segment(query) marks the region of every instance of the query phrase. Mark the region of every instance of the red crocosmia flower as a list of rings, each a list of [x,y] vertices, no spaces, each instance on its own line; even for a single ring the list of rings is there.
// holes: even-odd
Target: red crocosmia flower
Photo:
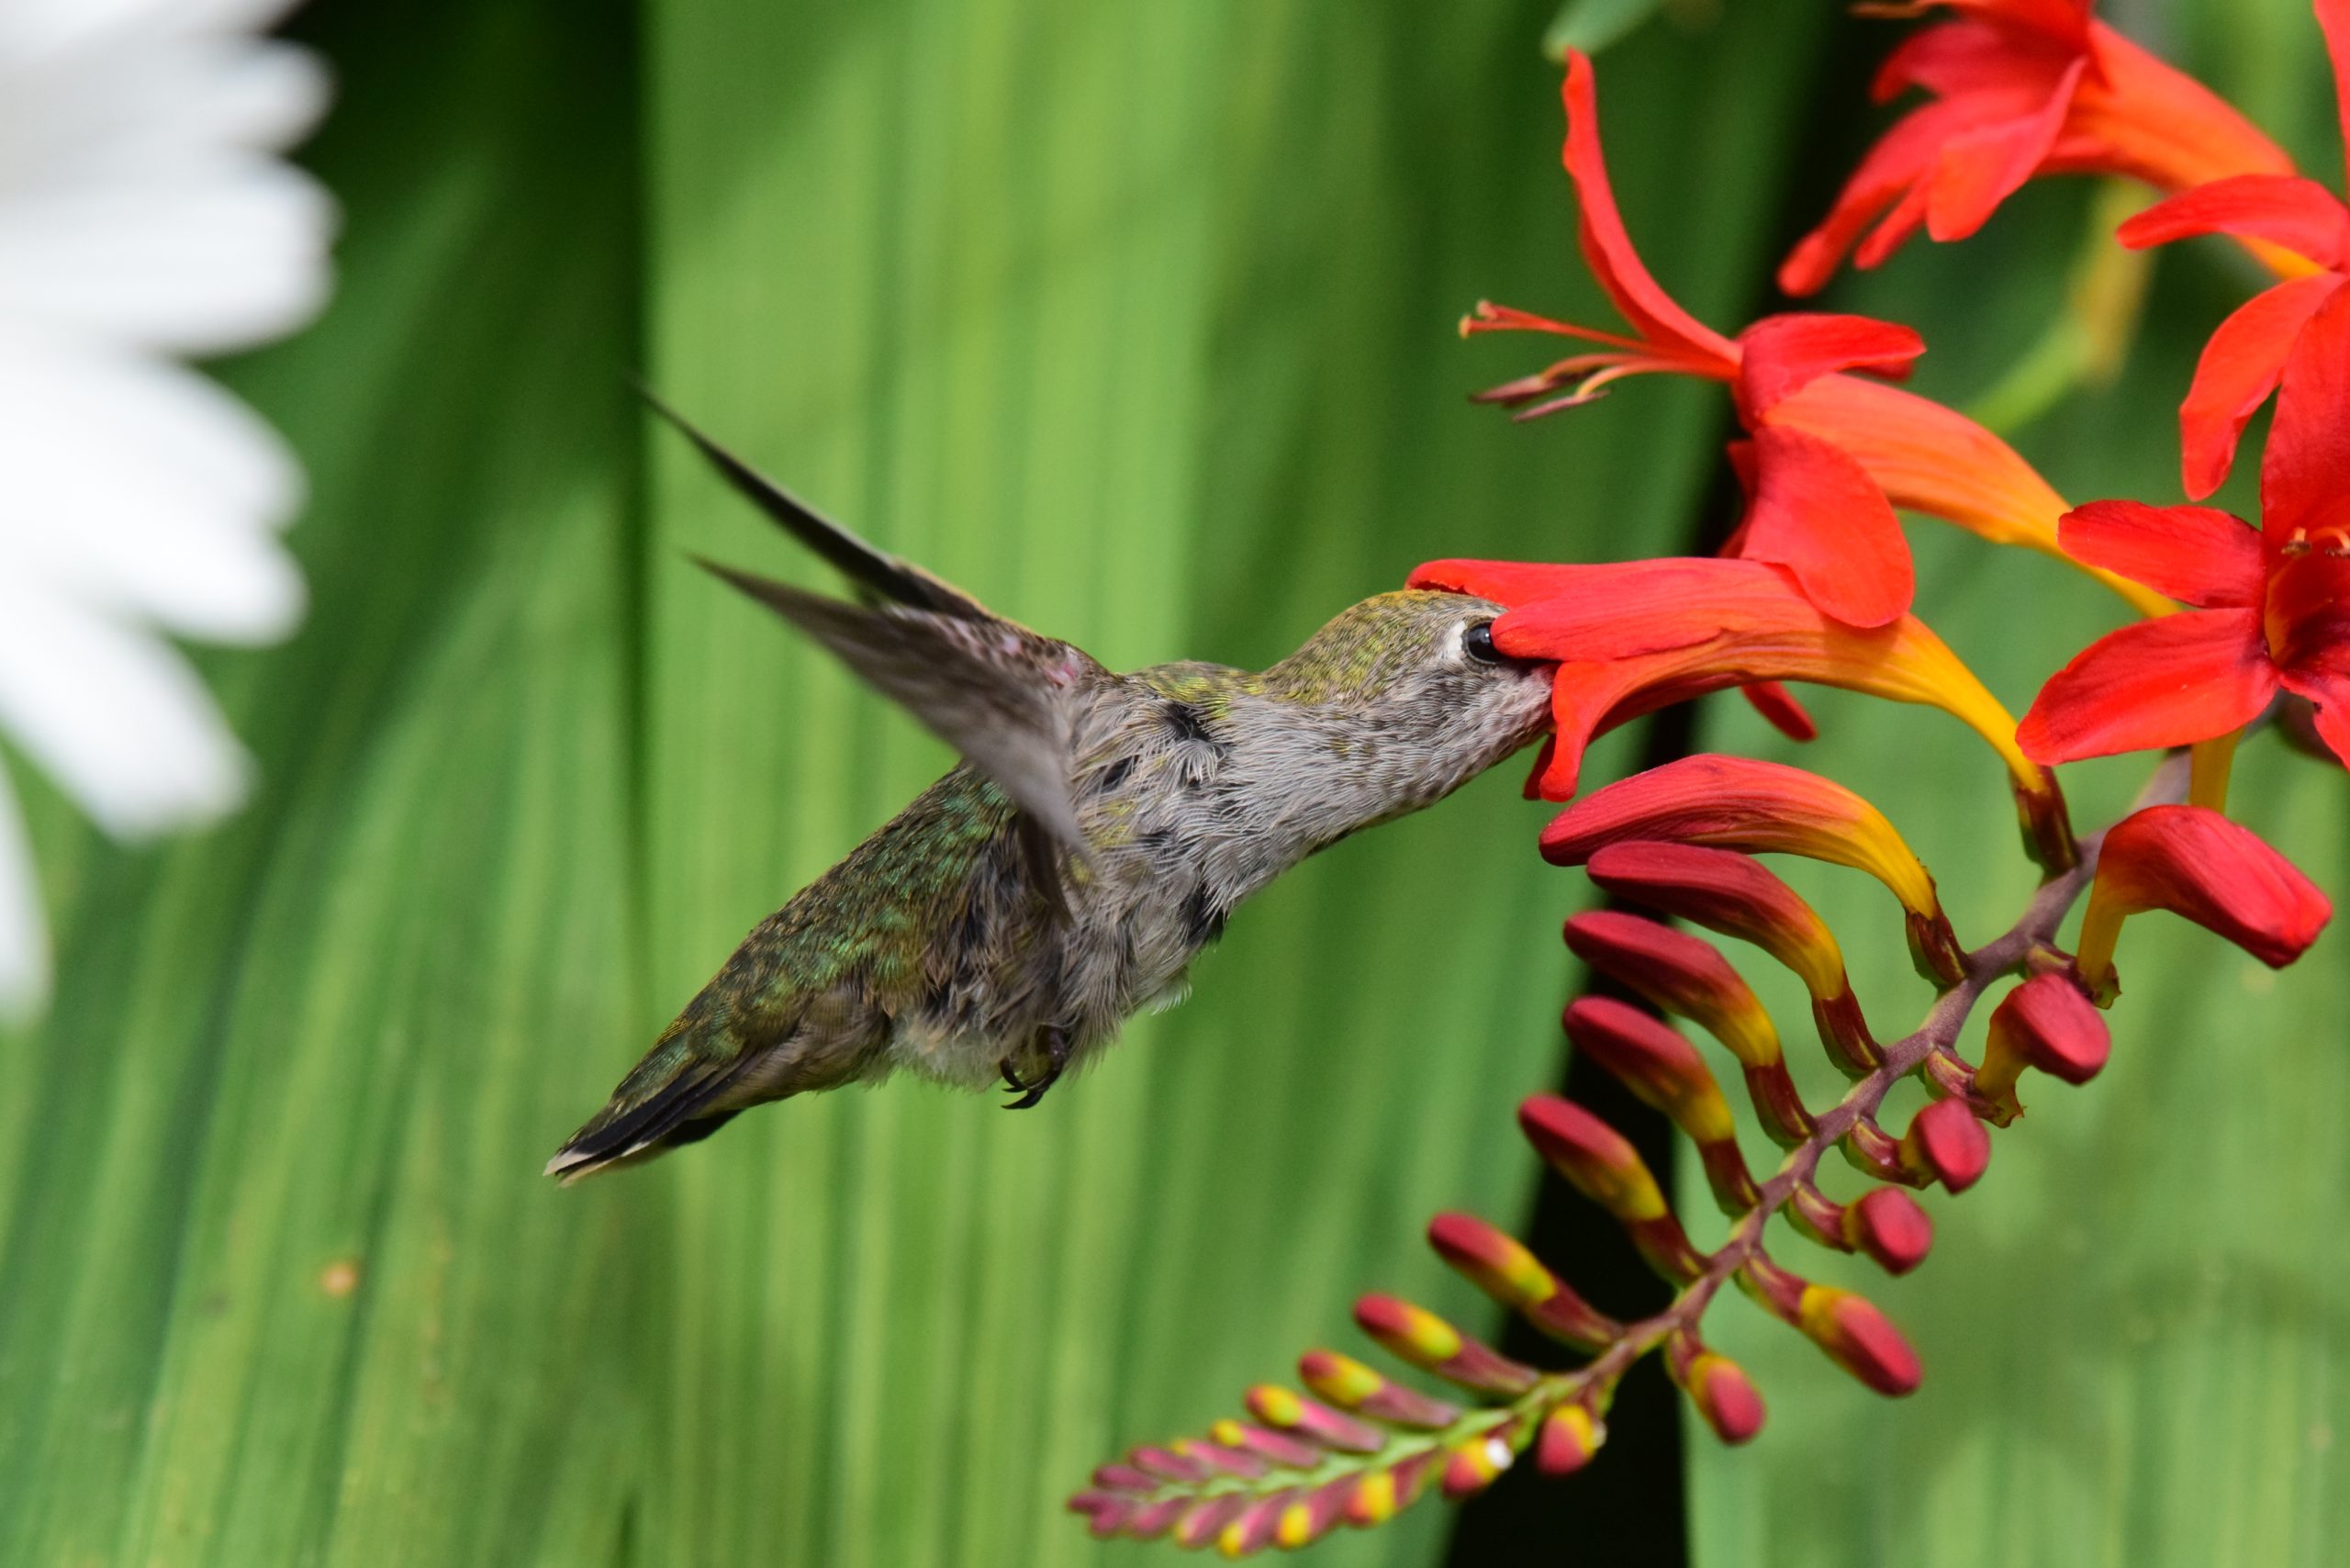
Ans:
[[[2273,969],[2297,961],[2330,922],[2332,905],[2321,890],[2258,835],[2210,809],[2193,805],[2165,805],[2141,810],[2116,825],[2106,835],[2078,938],[2077,970],[2098,1005],[2109,1007],[2120,991],[2112,962],[2119,934],[2129,916],[2154,909],[2173,912],[2232,941]]]
[[[2264,456],[2262,532],[2214,509],[2189,506],[2157,508],[2123,500],[2093,503],[2065,517],[2062,534],[2067,549],[2198,608],[2191,611],[2124,628],[2090,645],[2044,686],[2018,732],[2024,751],[2044,763],[2206,741],[2232,733],[2260,712],[2281,687],[2315,703],[2318,730],[2336,756],[2350,764],[2350,293],[2337,292],[2300,332],[2284,365],[2278,407]]]
[[[1841,687],[1896,700],[1940,707],[1976,731],[2006,761],[2036,852],[2052,866],[2070,865],[2072,846],[2061,796],[2050,776],[2018,748],[2009,714],[1971,671],[1923,622],[1907,613],[1883,627],[1856,628],[1829,616],[1802,592],[1787,570],[1760,562],[1702,558],[1665,558],[1617,564],[1556,565],[1462,560],[1427,562],[1412,572],[1409,586],[1472,593],[1509,607],[1492,627],[1495,646],[1508,656],[1558,662],[1552,694],[1554,733],[1538,760],[1528,791],[1556,801],[1574,797],[1583,753],[1593,738],[1656,709],[1729,687],[1789,679]]]
[[[1848,626],[1886,626],[1908,610],[1914,587],[1910,557],[1894,513],[1900,507],[1940,517],[1998,543],[2025,544],[2062,559],[2054,525],[2066,504],[2022,459],[1988,431],[1938,404],[1848,372],[1900,376],[1924,346],[1908,329],[1857,317],[1798,313],[1764,318],[1729,340],[1683,311],[1644,268],[1622,224],[1603,162],[1591,62],[1571,52],[1563,92],[1568,119],[1563,162],[1580,195],[1579,241],[1585,262],[1635,334],[1606,332],[1484,303],[1461,325],[1464,332],[1530,330],[1596,345],[1482,395],[1532,418],[1581,405],[1625,376],[1662,372],[1729,383],[1747,438],[1730,448],[1750,504],[1725,554],[1784,565],[1814,604]],[[1807,722],[1784,693],[1765,687],[1749,693],[1776,723],[1807,739]],[[2160,613],[2167,603],[2132,584],[2107,579],[2144,613]]]
[[[1911,0],[1910,4],[1871,7],[1879,14],[1916,16],[1944,8],[1956,17],[1913,35],[1885,62],[1871,89],[1881,104],[1915,86],[1931,97],[1893,126],[1863,159],[1819,227],[1799,242],[1779,271],[1780,286],[1790,295],[1806,296],[1825,285],[1848,250],[1863,268],[1880,263],[1921,227],[1937,241],[1962,239],[1978,230],[2005,198],[2038,174],[2094,173],[2132,177],[2163,191],[2179,191],[2239,174],[2291,174],[2289,157],[2217,95],[2091,17],[2092,0]]]
[[[2255,297],[2226,319],[2209,340],[2180,411],[2183,486],[2189,498],[2199,499],[2214,492],[2229,475],[2242,430],[2277,385],[2287,356],[2301,329],[2350,274],[2350,207],[2314,181],[2280,173],[2236,174],[2174,196],[2126,221],[2118,231],[2122,244],[2140,249],[2199,234],[2221,233],[2275,247],[2303,264],[2300,272]],[[2350,0],[2317,0],[2316,12],[2332,59],[2339,103],[2350,114]]]

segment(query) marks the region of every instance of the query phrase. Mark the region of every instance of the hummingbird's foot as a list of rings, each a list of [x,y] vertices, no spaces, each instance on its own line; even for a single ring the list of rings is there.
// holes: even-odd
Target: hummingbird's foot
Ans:
[[[1046,1073],[1032,1082],[1023,1082],[1014,1072],[1009,1056],[999,1062],[999,1070],[1011,1088],[1021,1092],[1021,1097],[1007,1103],[1005,1109],[1024,1109],[1035,1106],[1058,1080],[1065,1068],[1070,1051],[1066,1033],[1057,1026],[1042,1031],[1048,1064]]]

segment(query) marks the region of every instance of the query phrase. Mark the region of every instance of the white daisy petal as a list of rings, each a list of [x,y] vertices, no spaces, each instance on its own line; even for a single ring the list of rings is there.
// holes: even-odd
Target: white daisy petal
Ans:
[[[5,767],[0,767],[0,1022],[20,1022],[39,1011],[47,999],[50,978],[50,953],[46,927],[28,840]]]
[[[10,480],[0,508],[0,577],[43,581],[82,602],[153,621],[173,631],[213,642],[250,644],[274,642],[298,622],[306,600],[301,577],[274,532],[298,501],[299,473],[277,435],[211,383],[180,369],[93,353],[68,353],[0,330],[0,469]]]
[[[0,206],[0,311],[52,328],[169,352],[201,354],[231,351],[281,335],[310,319],[323,301],[329,282],[323,253],[333,229],[332,206],[310,180],[278,163],[254,159],[222,162],[192,178],[112,181],[73,189],[21,192]]]
[[[120,838],[140,838],[213,820],[241,801],[247,784],[247,759],[192,669],[168,644],[51,595],[27,592],[15,583],[0,582],[0,723],[102,828]]]
[[[42,769],[108,834],[130,839],[212,821],[247,792],[248,759],[169,633],[225,644],[281,638],[303,612],[303,582],[278,536],[302,498],[299,469],[278,435],[216,385],[162,356],[219,353],[256,345],[308,321],[325,298],[335,209],[317,183],[273,155],[316,120],[328,94],[324,69],[306,51],[253,35],[289,7],[285,0],[0,0],[0,738]],[[0,778],[0,1011],[38,1005],[49,982],[47,938],[25,828],[5,778]]]
[[[24,55],[47,54],[132,39],[172,39],[221,32],[267,28],[300,0],[9,0],[0,6],[0,50]]]
[[[212,39],[127,52],[85,55],[36,70],[0,55],[0,183],[14,188],[73,185],[99,172],[177,167],[238,151],[281,149],[310,128],[326,106],[328,74],[314,56],[286,45]]]

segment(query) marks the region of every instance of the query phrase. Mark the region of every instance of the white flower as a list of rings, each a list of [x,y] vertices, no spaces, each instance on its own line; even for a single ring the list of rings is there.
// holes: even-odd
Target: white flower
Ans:
[[[308,320],[325,297],[333,207],[315,183],[274,156],[313,124],[327,96],[323,72],[307,52],[257,37],[287,0],[0,0],[0,741],[43,770],[106,833],[130,841],[214,819],[243,798],[249,762],[202,684],[167,637],[252,645],[283,638],[303,613],[304,584],[278,536],[301,500],[301,473],[276,434],[217,385],[174,361],[265,342]],[[25,1014],[46,996],[50,957],[28,842],[5,768],[0,768],[0,1013]]]

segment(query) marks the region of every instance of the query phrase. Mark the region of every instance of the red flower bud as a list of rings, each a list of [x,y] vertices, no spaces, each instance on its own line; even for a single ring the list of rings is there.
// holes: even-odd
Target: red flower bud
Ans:
[[[1279,1431],[1227,1418],[1216,1422],[1210,1429],[1211,1439],[1224,1447],[1260,1456],[1268,1463],[1288,1469],[1312,1469],[1325,1461],[1327,1451],[1312,1443]]]
[[[1609,998],[1585,996],[1567,1008],[1562,1024],[1578,1053],[1601,1066],[1647,1103],[1667,1114],[1697,1147],[1713,1193],[1725,1212],[1735,1216],[1751,1210],[1761,1195],[1736,1143],[1736,1129],[1729,1107],[1699,1056],[1675,1030],[1635,1008]]]
[[[1215,1539],[1219,1552],[1228,1558],[1238,1558],[1261,1550],[1273,1543],[1283,1512],[1301,1497],[1296,1490],[1282,1490],[1255,1499],[1219,1531]]]
[[[1586,862],[1593,880],[1606,891],[1720,933],[1755,943],[1799,976],[1816,999],[1834,996],[1847,990],[1841,949],[1823,921],[1790,887],[1751,857],[1729,850],[1639,841],[1606,845]]]
[[[1459,1406],[1388,1380],[1364,1363],[1332,1350],[1314,1350],[1300,1359],[1300,1379],[1316,1394],[1332,1405],[1390,1424],[1432,1429],[1447,1426],[1459,1417]]]
[[[1901,1162],[1918,1174],[1940,1181],[1949,1191],[1958,1193],[1975,1182],[1986,1168],[1990,1150],[1987,1132],[1965,1104],[1956,1100],[1941,1100],[1920,1110],[1900,1145]]]
[[[1216,1495],[1192,1504],[1173,1525],[1173,1540],[1186,1549],[1195,1549],[1218,1540],[1225,1527],[1248,1509],[1254,1499],[1248,1494],[1234,1492]]]
[[[1506,1399],[1517,1397],[1534,1385],[1539,1374],[1532,1368],[1505,1357],[1430,1312],[1393,1296],[1373,1294],[1359,1298],[1353,1310],[1356,1322],[1369,1337],[1400,1359],[1471,1391]]]
[[[1554,1096],[1538,1095],[1522,1102],[1518,1114],[1522,1132],[1552,1168],[1620,1222],[1651,1265],[1669,1279],[1688,1280],[1702,1272],[1704,1262],[1668,1208],[1651,1173],[1629,1142],[1584,1109]]]
[[[1442,1491],[1449,1499],[1459,1500],[1482,1491],[1513,1463],[1516,1454],[1510,1439],[1514,1423],[1505,1422],[1484,1434],[1453,1447],[1447,1455],[1441,1481]]]
[[[1666,1363],[1669,1373],[1688,1395],[1701,1417],[1725,1444],[1738,1445],[1750,1440],[1762,1427],[1766,1414],[1761,1396],[1744,1372],[1729,1359],[1707,1350],[1690,1335],[1676,1334],[1667,1346]]]
[[[1605,1428],[1582,1404],[1569,1404],[1557,1408],[1547,1417],[1538,1438],[1537,1458],[1539,1468],[1550,1475],[1566,1475],[1580,1470],[1594,1457],[1606,1436]]]
[[[1520,1243],[1486,1223],[1466,1214],[1439,1214],[1427,1226],[1430,1244],[1445,1260],[1491,1298],[1516,1310],[1546,1333],[1588,1350],[1595,1350],[1614,1340],[1622,1326],[1593,1308]]]
[[[1898,1396],[1916,1389],[1921,1374],[1913,1349],[1872,1303],[1854,1294],[1815,1283],[1805,1288],[1797,1310],[1797,1326],[1839,1364],[1877,1393]]]
[[[1906,907],[1917,961],[1930,976],[1950,984],[1963,977],[1962,954],[1940,907],[1932,878],[1891,824],[1874,806],[1846,788],[1797,768],[1754,759],[1700,754],[1615,782],[1568,808],[1541,833],[1541,852],[1556,865],[1581,865],[1607,844],[1645,840],[1707,846],[1750,853],[1787,853],[1858,868],[1878,879]]]
[[[1602,909],[1576,916],[1564,924],[1566,946],[1592,969],[1630,989],[1663,1011],[1695,1022],[1711,1033],[1746,1066],[1773,1066],[1781,1060],[1780,1040],[1769,1016],[1746,983],[1717,949],[1698,937],[1637,915]]]
[[[2003,1126],[2023,1109],[2014,1094],[2017,1079],[2027,1065],[2070,1083],[2084,1083],[2102,1068],[2109,1053],[2109,1035],[2102,1016],[2070,976],[2049,971],[2033,977],[2009,991],[1990,1017],[1985,1062],[1973,1077],[1972,1091],[1992,1107],[1994,1117]]]
[[[1252,1416],[1270,1428],[1338,1450],[1373,1453],[1384,1446],[1384,1437],[1377,1428],[1278,1385],[1259,1384],[1249,1389],[1243,1401]]]
[[[2104,840],[2089,904],[2081,927],[2078,968],[2094,998],[2107,1005],[2119,991],[2111,957],[2122,921],[2132,914],[2156,909],[2169,910],[2227,938],[2275,969],[2293,962],[2315,939],[2332,915],[2329,900],[2300,872],[2254,833],[2201,806],[2168,805],[2140,810],[2110,830]]]
[[[1894,1187],[1879,1187],[1868,1193],[1843,1211],[1843,1235],[1848,1243],[1869,1255],[1890,1273],[1899,1275],[1916,1267],[1927,1255],[1932,1240],[1932,1224],[1926,1213],[1907,1192]]]

